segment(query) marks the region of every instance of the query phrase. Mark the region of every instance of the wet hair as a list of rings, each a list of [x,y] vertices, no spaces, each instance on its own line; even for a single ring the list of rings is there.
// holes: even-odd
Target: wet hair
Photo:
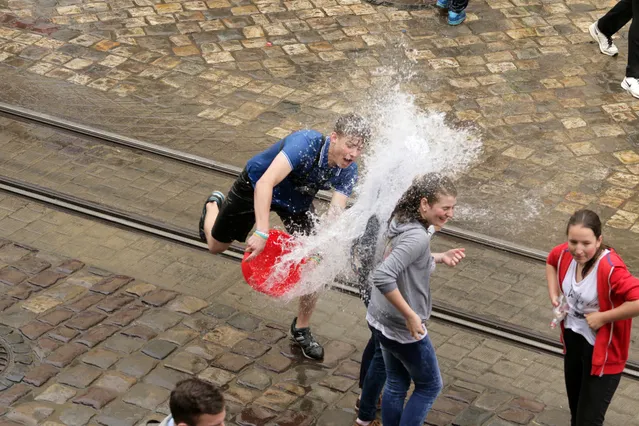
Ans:
[[[580,225],[585,228],[591,229],[596,239],[598,239],[602,234],[602,224],[600,218],[594,211],[586,209],[581,209],[573,213],[568,222],[566,230],[566,234],[567,236],[571,226]],[[582,276],[586,276],[589,271],[593,266],[604,250],[609,247],[602,243],[592,258],[585,263],[582,272]]]
[[[433,205],[439,200],[441,196],[457,196],[457,190],[452,180],[445,176],[435,173],[429,173],[415,178],[410,187],[404,192],[394,209],[389,220],[389,224],[394,219],[400,223],[405,223],[413,221],[417,221],[427,226],[429,225],[422,217],[420,211],[420,202],[425,197],[429,205]]]
[[[219,388],[205,381],[195,378],[191,378],[179,381],[171,393],[169,403],[171,414],[176,424],[183,423],[192,426],[196,425],[199,416],[206,414],[215,415],[222,413],[225,408],[224,398]]]
[[[341,136],[347,136],[354,137],[361,140],[365,146],[369,141],[372,133],[368,121],[358,114],[350,113],[340,116],[337,120],[334,127],[334,132]]]

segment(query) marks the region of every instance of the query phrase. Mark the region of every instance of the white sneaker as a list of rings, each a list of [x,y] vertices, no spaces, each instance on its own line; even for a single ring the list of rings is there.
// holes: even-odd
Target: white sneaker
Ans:
[[[629,77],[625,77],[621,84],[621,87],[634,97],[639,99],[639,81],[637,78]]]
[[[618,49],[613,42],[612,39],[601,33],[598,28],[597,23],[596,22],[589,26],[589,32],[592,38],[598,43],[601,53],[610,56],[616,56],[618,53]]]

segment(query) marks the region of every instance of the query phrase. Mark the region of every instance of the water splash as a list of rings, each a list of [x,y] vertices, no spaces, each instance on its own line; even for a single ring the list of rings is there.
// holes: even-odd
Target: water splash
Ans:
[[[481,141],[472,129],[452,128],[446,123],[444,114],[426,112],[417,107],[413,96],[402,91],[399,83],[374,96],[374,101],[368,103],[374,128],[373,137],[365,155],[360,163],[360,176],[353,205],[337,218],[327,219],[318,224],[316,235],[300,237],[298,246],[281,259],[267,285],[274,285],[291,266],[297,264],[304,258],[318,252],[324,260],[318,265],[305,267],[301,282],[282,298],[288,300],[320,290],[351,269],[351,243],[362,235],[369,217],[375,214],[383,225],[381,232],[385,229],[385,225],[397,201],[416,176],[430,172],[440,172],[454,177],[465,171],[481,152]]]

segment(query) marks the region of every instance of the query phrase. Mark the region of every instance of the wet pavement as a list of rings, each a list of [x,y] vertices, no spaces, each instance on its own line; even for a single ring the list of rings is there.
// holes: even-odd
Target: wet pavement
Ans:
[[[202,201],[210,192],[211,188],[228,188],[232,179],[125,148],[110,146],[68,136],[62,132],[0,118],[4,143],[0,142],[0,151],[6,154],[0,161],[0,167],[5,175],[119,209],[193,231],[201,213]],[[437,303],[480,316],[518,326],[555,339],[558,334],[549,328],[550,312],[543,263],[488,249],[481,246],[438,236],[434,241],[434,250],[443,251],[453,247],[465,247],[467,259],[456,268],[437,268],[432,286],[434,297]],[[114,250],[109,244],[101,242],[95,252],[94,258],[113,256]],[[0,221],[0,229],[11,229],[21,212],[17,212]],[[632,342],[631,360],[639,362],[639,341]],[[272,215],[273,225],[281,223],[276,215]],[[635,323],[635,333],[639,333],[639,324]],[[53,241],[61,241],[57,235]]]
[[[370,110],[369,99],[410,70],[414,77],[401,85],[422,109],[444,112],[452,125],[473,126],[484,141],[484,154],[460,180],[458,226],[547,251],[562,239],[568,215],[584,205],[599,212],[606,223],[604,235],[636,273],[639,255],[634,243],[639,227],[637,102],[619,88],[626,60],[625,29],[615,41],[622,52],[616,59],[600,55],[585,29],[612,4],[584,1],[493,0],[470,2],[468,23],[452,29],[431,5],[416,10],[370,5],[359,0],[266,1],[226,0],[161,2],[157,0],[63,1],[0,1],[0,101],[240,166],[251,156],[293,130],[307,126],[327,131],[339,113]],[[330,362],[322,366],[301,360],[284,335],[296,308],[262,297],[243,283],[237,263],[46,208],[0,193],[0,324],[0,383],[11,388],[0,393],[1,424],[132,424],[166,411],[168,390],[183,374],[195,374],[224,385],[231,404],[231,424],[305,424],[307,415],[320,425],[349,425],[352,420],[358,355],[368,337],[362,304],[353,297],[326,291],[313,318],[314,330],[330,347]],[[229,187],[231,180],[132,151],[103,145],[0,117],[0,170],[3,174],[187,228],[195,228],[204,197],[213,189]],[[560,361],[434,322],[429,325],[447,386],[428,421],[432,424],[533,424],[566,425],[566,405]],[[468,258],[458,269],[437,268],[432,293],[437,302],[551,335],[543,265],[438,237],[435,247],[467,246]],[[608,424],[639,424],[635,410],[637,383],[624,379],[610,409]],[[630,358],[639,360],[635,342]],[[112,322],[121,316],[130,322]]]
[[[76,425],[135,425],[152,418],[160,418],[168,412],[168,395],[175,382],[192,374],[222,386],[229,402],[229,425],[350,425],[353,420],[360,355],[368,337],[362,302],[351,296],[334,292],[324,292],[312,321],[315,332],[326,347],[326,357],[321,364],[304,359],[287,338],[287,328],[296,308],[261,296],[240,280],[238,264],[189,248],[177,246],[2,195],[0,211],[32,215],[33,223],[49,223],[54,216],[58,229],[81,228],[82,232],[54,251],[44,250],[50,240],[46,235],[27,244],[18,240],[20,232],[0,231],[0,284],[3,296],[0,300],[0,347],[10,356],[0,375],[1,424]],[[428,325],[446,385],[427,421],[432,425],[564,425],[567,418],[560,358],[544,355],[434,321]],[[637,382],[624,378],[607,417],[611,424],[639,424],[633,405]],[[90,239],[129,241],[119,251],[130,254],[134,247],[148,249],[144,258],[123,265],[118,258],[105,256],[89,262]],[[168,271],[184,260],[207,262],[183,271],[181,283],[173,283]],[[154,274],[147,266],[165,257],[167,273]],[[192,278],[198,273],[217,277],[199,283]]]
[[[460,181],[464,210],[459,219],[460,226],[545,250],[562,239],[564,223],[574,209],[585,206],[596,209],[605,220],[607,239],[637,266],[632,248],[639,212],[636,193],[639,156],[636,151],[638,102],[621,90],[626,48],[625,31],[617,41],[622,55],[614,59],[599,54],[585,29],[611,5],[588,1],[473,1],[466,24],[452,28],[432,5],[405,10],[384,6],[375,7],[359,0],[271,1],[227,0],[159,2],[154,0],[77,2],[64,0],[47,2],[11,1],[0,12],[0,100],[162,144],[237,165],[291,130],[307,126],[327,130],[338,113],[370,110],[370,96],[387,87],[398,74],[414,74],[402,86],[423,109],[445,112],[452,125],[473,125],[484,141],[484,155]]]

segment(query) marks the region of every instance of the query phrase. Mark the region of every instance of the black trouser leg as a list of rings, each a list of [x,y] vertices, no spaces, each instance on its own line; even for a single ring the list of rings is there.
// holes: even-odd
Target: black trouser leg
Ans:
[[[564,335],[564,341],[566,345],[566,354],[564,360],[564,370],[571,417],[571,426],[603,426],[606,412],[620,381],[621,374],[597,376],[591,375],[593,346],[588,343],[584,337],[566,328]]]
[[[639,78],[639,0],[632,0],[632,15],[633,17],[629,32],[628,41],[628,62],[626,72],[626,77],[630,77]]]
[[[615,34],[633,18],[633,0],[621,0],[602,17],[597,21],[597,26],[600,32],[606,36],[611,37]]]

